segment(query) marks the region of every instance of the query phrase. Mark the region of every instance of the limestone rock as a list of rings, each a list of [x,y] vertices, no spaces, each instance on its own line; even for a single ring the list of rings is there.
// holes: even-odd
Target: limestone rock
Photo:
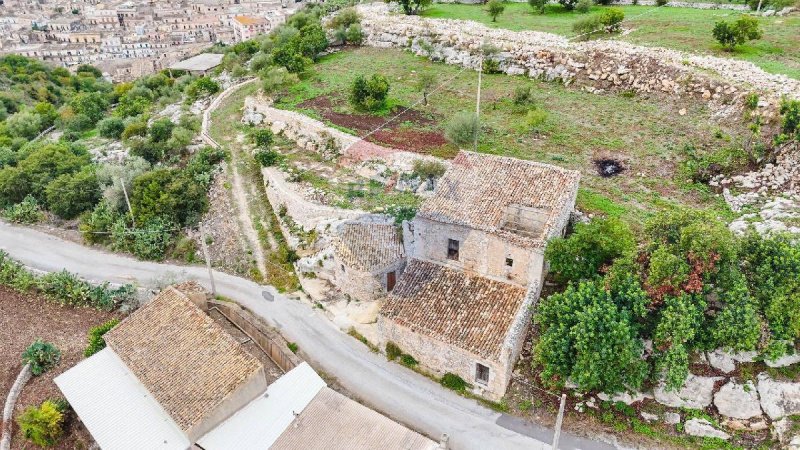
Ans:
[[[714,396],[714,404],[723,416],[739,419],[749,419],[755,417],[760,417],[762,413],[757,391],[753,383],[749,381],[744,384],[738,384],[731,380],[721,388]]]
[[[665,384],[663,381],[654,389],[654,396],[656,401],[662,404],[673,407],[680,408],[702,409],[710,405],[713,399],[713,394],[714,384],[723,378],[719,377],[706,377],[689,374],[682,388],[676,391],[667,391]]]
[[[653,422],[659,420],[659,416],[656,414],[645,412],[647,411],[641,411],[641,416],[645,421],[649,422]]]
[[[775,368],[788,366],[800,362],[800,353],[793,353],[795,354],[787,355],[783,356],[774,361],[766,360],[764,361],[767,366]]]
[[[707,354],[707,357],[710,365],[716,369],[721,371],[725,373],[730,373],[736,369],[736,365],[734,360],[728,355],[720,350],[715,351]]]
[[[713,427],[713,426],[708,420],[704,419],[695,418],[687,421],[684,428],[685,433],[692,436],[705,437],[711,437],[726,440],[730,438],[730,435]]]
[[[773,380],[767,375],[763,373],[758,375],[758,393],[760,397],[761,406],[763,410],[773,421],[789,415],[800,414],[800,383],[781,382]]]
[[[621,402],[630,405],[634,403],[642,401],[647,398],[651,398],[651,396],[647,394],[639,392],[631,393],[626,392],[622,393],[618,393],[611,396],[605,393],[600,393],[596,395],[600,400],[604,401]]]
[[[681,422],[681,417],[679,413],[672,412],[668,412],[664,414],[664,421],[666,424],[673,425],[677,424]]]

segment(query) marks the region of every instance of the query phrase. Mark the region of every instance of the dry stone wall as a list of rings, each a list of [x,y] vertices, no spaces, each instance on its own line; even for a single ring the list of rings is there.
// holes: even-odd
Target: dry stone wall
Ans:
[[[578,85],[590,92],[631,91],[693,97],[708,104],[715,113],[725,115],[740,112],[745,94],[758,91],[762,99],[758,107],[765,118],[775,117],[781,96],[800,98],[800,81],[781,75],[768,74],[750,62],[693,54],[657,47],[645,47],[614,40],[574,42],[563,36],[533,31],[518,32],[489,28],[476,22],[456,20],[429,19],[392,13],[387,5],[375,3],[359,6],[366,46],[408,48],[416,54],[477,70],[484,44],[488,43],[500,49],[500,53],[495,57],[503,73],[560,81],[568,85]]]

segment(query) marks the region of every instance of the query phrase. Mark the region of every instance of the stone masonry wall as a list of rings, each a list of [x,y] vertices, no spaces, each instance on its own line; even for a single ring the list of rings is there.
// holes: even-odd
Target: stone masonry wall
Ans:
[[[566,37],[535,31],[518,32],[490,28],[475,22],[457,20],[429,19],[390,13],[387,5],[374,3],[358,6],[366,38],[364,43],[369,46],[404,48],[446,63],[476,69],[479,65],[483,44],[489,43],[501,49],[497,59],[503,72],[512,75],[523,75],[550,80],[559,80],[567,85],[578,85],[590,92],[629,91],[691,97],[707,103],[712,111],[721,115],[740,114],[745,94],[758,91],[760,97],[759,112],[767,119],[776,116],[781,96],[800,99],[800,81],[782,75],[768,74],[753,64],[745,61],[693,54],[657,47],[646,47],[610,40],[572,42]]]
[[[420,366],[438,376],[442,376],[445,372],[449,372],[457,375],[476,388],[475,392],[493,400],[499,400],[504,395],[512,370],[511,366],[484,359],[462,349],[415,332],[384,317],[379,314],[378,319],[379,335],[382,339],[381,348],[389,341],[393,342],[419,362]],[[476,372],[476,363],[480,363],[490,368],[489,383],[483,387],[475,382]]]

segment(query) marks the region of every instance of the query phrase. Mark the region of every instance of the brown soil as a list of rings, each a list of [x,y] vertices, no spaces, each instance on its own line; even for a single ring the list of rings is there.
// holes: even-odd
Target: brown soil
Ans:
[[[15,418],[29,406],[38,405],[46,399],[63,397],[52,379],[82,360],[89,329],[112,318],[116,315],[91,309],[62,307],[36,295],[19,293],[0,285],[0,340],[3,344],[0,348],[0,405],[4,403],[8,392],[22,367],[21,355],[25,348],[39,338],[54,343],[62,353],[61,361],[57,367],[42,375],[32,378],[26,385],[18,399],[14,414]],[[69,417],[64,436],[55,448],[62,449],[88,448],[92,441],[87,431],[74,417]],[[32,448],[29,444],[16,433],[12,440],[12,449]]]
[[[301,103],[298,107],[315,111],[324,119],[338,126],[344,127],[355,131],[361,135],[368,133],[383,125],[394,116],[402,112],[400,116],[379,131],[370,135],[366,140],[381,145],[402,150],[420,153],[428,153],[448,143],[441,131],[429,130],[438,122],[428,114],[418,110],[396,107],[387,117],[381,117],[364,114],[354,114],[340,113],[335,110],[336,106],[330,97],[322,96]],[[403,125],[411,123],[414,127],[407,127]]]

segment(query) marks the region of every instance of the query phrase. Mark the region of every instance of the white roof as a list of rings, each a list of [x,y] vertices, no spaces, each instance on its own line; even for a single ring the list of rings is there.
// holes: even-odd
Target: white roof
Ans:
[[[326,384],[308,364],[303,362],[271,384],[265,392],[207,434],[198,440],[198,444],[207,450],[267,449],[281,436],[284,431],[303,410]]]
[[[138,450],[142,449],[163,450],[184,450],[192,444],[166,412],[110,348],[105,348],[57,377],[55,382],[96,441],[103,450]]]
[[[224,54],[206,53],[202,53],[169,66],[169,69],[193,71],[206,71],[219,65],[223,58]]]

